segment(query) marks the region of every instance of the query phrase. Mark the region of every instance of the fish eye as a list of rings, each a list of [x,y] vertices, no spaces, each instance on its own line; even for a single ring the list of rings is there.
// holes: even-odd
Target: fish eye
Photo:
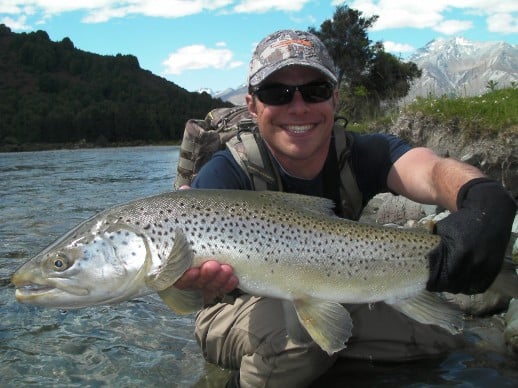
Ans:
[[[70,264],[70,262],[67,256],[62,253],[58,253],[55,257],[51,257],[49,261],[49,264],[55,272],[56,271],[60,272],[69,268]]]

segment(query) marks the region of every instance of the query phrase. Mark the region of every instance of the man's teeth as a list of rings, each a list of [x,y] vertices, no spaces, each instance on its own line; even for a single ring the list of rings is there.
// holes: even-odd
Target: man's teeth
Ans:
[[[302,133],[306,132],[311,129],[312,125],[289,125],[285,128],[291,132],[298,133]]]

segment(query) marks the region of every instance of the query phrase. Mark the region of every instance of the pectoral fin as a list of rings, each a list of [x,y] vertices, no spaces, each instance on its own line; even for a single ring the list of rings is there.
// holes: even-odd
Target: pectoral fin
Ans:
[[[183,232],[179,227],[175,231],[175,235],[173,248],[164,262],[157,270],[150,274],[146,282],[148,286],[157,291],[162,291],[167,289],[173,285],[183,274],[188,269],[192,266],[193,258],[194,255],[190,246]]]
[[[345,307],[338,303],[334,302],[316,300],[300,299],[296,299],[294,305],[300,322],[314,341],[324,350],[331,355],[345,348],[347,340],[351,337],[353,324],[350,316]]]
[[[203,297],[200,291],[184,290],[180,290],[173,286],[165,290],[159,291],[158,290],[158,294],[163,301],[170,309],[179,314],[186,314],[198,311],[203,307]]]
[[[175,232],[174,244],[169,254],[163,264],[154,272],[150,274],[147,280],[147,285],[155,290],[167,306],[177,313],[184,314],[190,313],[199,310],[203,305],[203,300],[201,292],[189,290],[181,290],[174,287],[174,283],[182,276],[184,272],[192,266],[193,258],[194,254],[182,230],[178,227]]]

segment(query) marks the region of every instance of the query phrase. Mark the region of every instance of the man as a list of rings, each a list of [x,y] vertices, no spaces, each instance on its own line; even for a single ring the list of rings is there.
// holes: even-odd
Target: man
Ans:
[[[413,148],[397,137],[379,134],[355,135],[351,153],[352,168],[365,203],[379,192],[390,191],[420,202],[440,205],[452,211],[452,215],[437,224],[436,233],[441,236],[441,244],[429,254],[430,276],[427,286],[428,290],[473,293],[482,292],[489,286],[500,269],[516,208],[515,202],[497,182],[487,179],[478,169],[451,159],[440,158],[427,148]],[[246,100],[249,111],[256,117],[260,134],[277,167],[285,191],[337,199],[339,172],[330,162],[332,154],[334,116],[338,95],[335,67],[324,46],[315,36],[305,32],[286,30],[271,34],[259,43],[250,62],[249,91]],[[297,387],[306,386],[332,366],[337,356],[329,356],[314,343],[298,344],[287,338],[283,313],[280,301],[233,292],[236,300],[225,303],[211,303],[198,314],[196,322],[196,335],[207,360],[223,367],[239,371],[231,383],[247,387],[268,386]],[[434,326],[422,325],[410,320],[383,303],[369,306],[359,305],[347,306],[354,324],[353,336],[339,356],[377,360],[406,360],[440,354],[459,345],[459,339]],[[193,188],[252,189],[250,179],[227,150],[218,153],[203,167],[192,184]],[[203,266],[189,270],[175,285],[179,288],[201,288],[210,301],[211,296],[230,293],[239,286],[230,266],[208,260]]]

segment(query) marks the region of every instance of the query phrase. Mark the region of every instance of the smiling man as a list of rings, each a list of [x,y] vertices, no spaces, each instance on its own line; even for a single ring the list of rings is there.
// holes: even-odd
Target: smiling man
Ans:
[[[337,205],[335,212],[342,217],[355,218],[370,199],[380,192],[390,191],[420,202],[440,205],[452,211],[451,215],[437,224],[436,232],[441,238],[441,243],[429,253],[430,278],[426,287],[431,291],[478,293],[487,289],[500,269],[516,208],[515,202],[499,183],[486,178],[477,168],[451,159],[441,158],[427,148],[411,146],[401,139],[387,134],[349,134],[347,152],[338,154],[336,144],[340,135],[334,122],[338,91],[334,64],[322,42],[315,36],[304,31],[282,30],[269,35],[259,43],[250,62],[249,79],[249,93],[246,98],[248,109],[257,120],[257,141],[266,151],[280,182],[279,190],[333,199]],[[303,387],[308,385],[332,366],[338,355],[328,355],[313,342],[297,343],[287,337],[285,312],[281,301],[242,294],[231,267],[209,260],[202,267],[190,269],[175,285],[181,289],[200,288],[206,295],[231,293],[232,297],[210,303],[198,314],[196,321],[196,336],[208,361],[237,371],[227,386]],[[461,339],[435,326],[420,324],[407,318],[384,303],[347,306],[354,324],[353,335],[338,356],[364,360],[401,361],[442,354],[462,344]],[[229,149],[219,152],[202,168],[192,184],[193,188],[255,189],[250,176]],[[360,210],[348,214],[342,210],[349,199],[344,197],[343,185],[356,185],[361,193]],[[342,179],[343,166],[350,166],[353,182]],[[348,163],[337,163],[345,154]]]

